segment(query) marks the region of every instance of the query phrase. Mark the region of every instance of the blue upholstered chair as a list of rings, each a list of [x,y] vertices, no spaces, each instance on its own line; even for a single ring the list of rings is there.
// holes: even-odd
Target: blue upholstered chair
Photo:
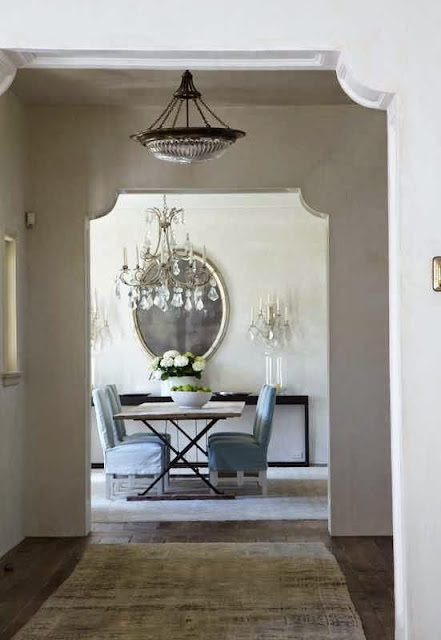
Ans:
[[[113,499],[119,494],[132,490],[145,488],[148,484],[164,470],[164,450],[165,446],[158,438],[154,440],[138,441],[120,441],[115,437],[116,425],[113,417],[114,411],[110,390],[105,387],[93,389],[92,395],[97,419],[98,430],[104,457],[104,465],[106,477],[106,495],[108,499]],[[158,482],[156,486],[159,494],[163,492],[164,482]]]
[[[148,441],[161,442],[161,439],[153,433],[143,432],[134,433],[129,435],[126,430],[124,420],[120,418],[113,418],[113,424],[115,439],[116,441],[121,443],[126,442],[143,442]],[[117,414],[122,412],[122,407],[118,390],[116,385],[112,384],[113,385],[106,385],[104,388],[108,390],[113,414]],[[170,435],[165,433],[160,434],[170,441]]]
[[[272,431],[273,416],[276,397],[276,387],[264,384],[259,395],[252,434],[248,434],[237,432],[222,432],[214,434],[208,438],[208,462],[210,473],[210,481],[215,487],[218,483],[219,473],[235,472],[239,486],[243,484],[248,474],[256,475],[263,494],[267,495],[267,453]]]
[[[152,433],[144,432],[139,432],[132,434],[127,434],[124,419],[114,417],[113,422],[115,441],[121,443],[132,442],[157,442],[163,445],[164,460],[164,464],[168,465],[170,458],[170,450],[159,437]],[[118,390],[116,385],[112,384],[104,387],[109,390],[109,398],[112,406],[112,410],[114,415],[122,412],[122,407]],[[167,433],[162,433],[160,434],[170,442],[172,437]],[[169,483],[169,474],[166,474],[164,482],[166,488]]]

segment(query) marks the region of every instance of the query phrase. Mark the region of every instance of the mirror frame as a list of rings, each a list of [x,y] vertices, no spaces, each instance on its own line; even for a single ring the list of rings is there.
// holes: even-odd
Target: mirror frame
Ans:
[[[207,258],[206,265],[211,275],[215,279],[222,305],[223,311],[219,330],[213,343],[209,349],[201,356],[208,360],[213,356],[220,346],[225,336],[229,324],[230,314],[230,303],[225,283],[219,271],[212,261]],[[154,354],[148,346],[143,336],[138,322],[137,309],[132,311],[132,318],[136,334],[142,347],[149,357],[154,358],[161,354]],[[194,252],[194,258],[200,262],[204,262],[201,254]]]

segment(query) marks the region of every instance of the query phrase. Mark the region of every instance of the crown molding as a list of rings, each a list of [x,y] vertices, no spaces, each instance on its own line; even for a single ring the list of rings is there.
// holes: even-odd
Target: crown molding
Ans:
[[[336,75],[341,87],[344,91],[353,101],[362,106],[369,108],[381,110],[387,110],[395,95],[389,92],[373,89],[360,82],[354,75],[345,61],[340,57],[336,66]]]
[[[7,52],[0,50],[0,95],[6,92],[12,83],[14,79],[17,69],[17,67],[14,63],[11,57]]]
[[[124,69],[171,69],[178,70],[193,66],[199,69],[259,69],[264,70],[307,69],[335,69],[338,57],[338,52],[327,50],[269,51],[134,51],[118,50],[114,51],[84,50],[12,50],[7,52],[17,67],[34,68],[50,68],[109,69],[113,68]]]
[[[0,95],[8,89],[12,82],[18,68],[61,69],[160,69],[181,70],[188,68],[195,68],[199,70],[231,70],[235,69],[282,70],[335,70],[341,87],[350,98],[359,105],[374,109],[387,110],[395,94],[370,88],[357,80],[340,52],[332,50],[310,50],[214,51],[138,51],[117,50],[111,51],[87,50],[17,50],[0,50]]]

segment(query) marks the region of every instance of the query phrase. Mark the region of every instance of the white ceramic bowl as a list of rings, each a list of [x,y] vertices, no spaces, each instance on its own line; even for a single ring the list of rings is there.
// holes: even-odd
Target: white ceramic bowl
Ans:
[[[212,392],[196,391],[191,392],[177,391],[171,391],[171,396],[173,400],[180,408],[187,409],[192,409],[201,408],[210,400],[212,396]]]

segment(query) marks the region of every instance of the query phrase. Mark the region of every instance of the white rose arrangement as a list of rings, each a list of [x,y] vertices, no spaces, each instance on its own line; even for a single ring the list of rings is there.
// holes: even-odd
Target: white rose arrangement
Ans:
[[[162,380],[166,380],[171,377],[195,376],[199,380],[206,366],[206,360],[201,356],[196,356],[190,352],[181,353],[175,350],[170,350],[165,352],[162,356],[156,357],[152,362],[149,367],[151,377]]]

